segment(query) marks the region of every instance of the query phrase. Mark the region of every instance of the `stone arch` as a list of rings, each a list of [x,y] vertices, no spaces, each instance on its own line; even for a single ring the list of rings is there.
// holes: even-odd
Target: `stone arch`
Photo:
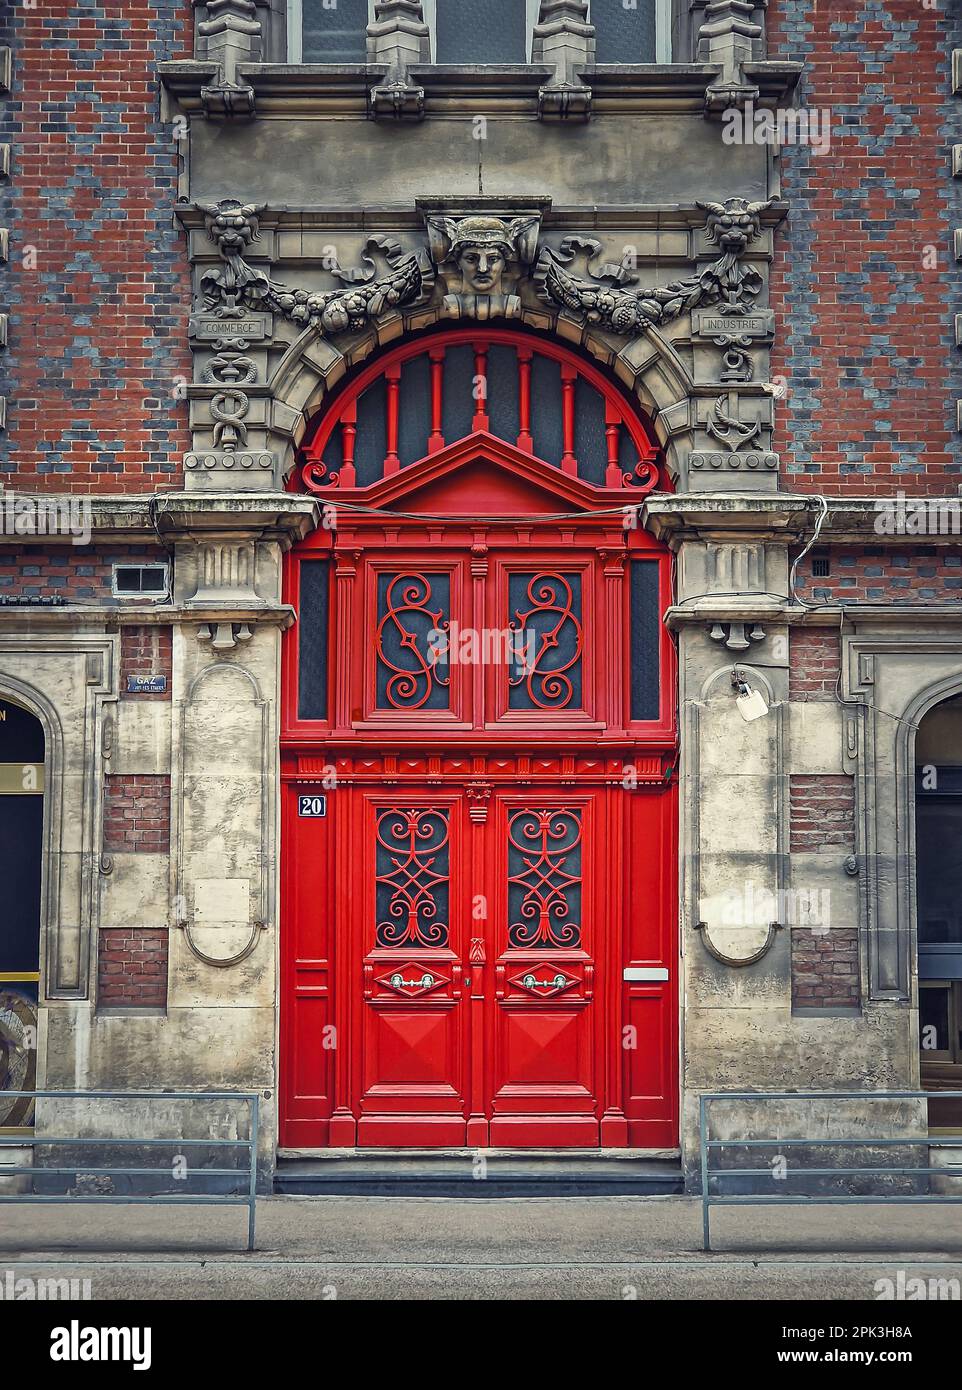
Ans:
[[[540,334],[559,338],[568,347],[579,349],[614,372],[648,418],[664,452],[669,475],[677,481],[691,445],[693,379],[681,357],[658,331],[650,326],[645,335],[619,346],[612,336],[591,324],[581,323],[546,308],[523,310],[520,323]],[[409,311],[386,317],[338,348],[311,328],[304,331],[288,349],[272,373],[268,444],[280,462],[280,479],[285,482],[294,468],[295,455],[308,423],[340,380],[379,349],[385,348],[403,336],[426,333],[442,322],[440,308]],[[510,321],[495,321],[491,326],[510,327]]]

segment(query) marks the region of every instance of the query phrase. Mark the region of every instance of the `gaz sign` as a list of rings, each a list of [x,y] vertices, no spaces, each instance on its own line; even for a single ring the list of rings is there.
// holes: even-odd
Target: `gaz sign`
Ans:
[[[309,793],[298,795],[298,815],[302,818],[326,818],[326,796]]]

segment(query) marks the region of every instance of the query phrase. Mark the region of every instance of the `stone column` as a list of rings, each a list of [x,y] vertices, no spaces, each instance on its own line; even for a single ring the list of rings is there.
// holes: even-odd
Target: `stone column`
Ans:
[[[586,121],[590,118],[591,90],[582,80],[580,71],[594,63],[595,53],[595,29],[587,20],[588,0],[541,0],[539,20],[533,32],[532,61],[537,64],[543,63],[554,68],[554,76],[539,92],[539,119],[578,120]]]
[[[236,117],[254,115],[254,93],[252,87],[238,76],[238,65],[259,60],[261,53],[262,28],[254,0],[206,0],[207,18],[198,22],[196,28],[197,41],[206,40],[206,56],[218,65],[218,79],[202,89],[202,99],[208,116]],[[200,0],[193,0],[196,8]]]
[[[718,65],[721,71],[708,87],[706,94],[706,113],[712,114],[734,106],[743,107],[746,101],[758,99],[758,86],[746,78],[743,70],[746,65],[763,57],[761,14],[768,0],[708,0],[698,34],[696,58],[699,62]]]
[[[403,120],[421,120],[424,112],[424,91],[409,80],[408,65],[430,62],[430,33],[424,21],[421,0],[376,0],[374,21],[367,28],[368,62],[388,68],[385,79],[370,90],[369,97],[373,117]]]

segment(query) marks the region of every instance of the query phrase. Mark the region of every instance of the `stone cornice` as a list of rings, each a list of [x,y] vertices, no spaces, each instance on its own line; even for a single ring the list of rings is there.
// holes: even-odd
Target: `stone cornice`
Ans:
[[[785,493],[716,493],[649,496],[643,508],[644,523],[655,535],[676,547],[684,541],[729,538],[795,542],[809,540],[821,508],[818,498],[811,494]],[[894,501],[888,495],[881,497],[826,498],[829,509],[819,535],[819,544],[867,544],[899,549],[908,545],[931,546],[962,546],[962,534],[934,534],[880,533],[876,528],[880,516],[879,504]],[[909,512],[915,502],[923,502],[932,508],[947,502],[962,510],[962,500],[959,496],[942,498],[905,498]]]
[[[258,117],[309,114],[367,116],[371,85],[383,82],[389,72],[385,64],[323,65],[241,64],[237,67],[237,78],[253,90]],[[539,94],[553,76],[553,69],[541,64],[495,66],[411,65],[407,70],[410,81],[425,92],[425,116],[491,111],[538,114]],[[579,78],[592,91],[592,110],[597,114],[616,114],[642,110],[688,110],[702,114],[707,90],[722,70],[714,64],[675,64],[609,65],[583,69]],[[217,79],[217,65],[205,61],[185,60],[158,64],[161,84],[186,112],[205,113],[202,91]],[[746,69],[759,91],[756,106],[781,106],[791,99],[804,67],[798,63],[759,62]]]
[[[286,547],[313,530],[320,520],[320,502],[307,494],[269,493],[232,494],[215,492],[185,493],[170,491],[151,496],[133,497],[104,495],[80,499],[89,503],[92,541],[157,541],[164,544],[205,534],[242,534],[254,540],[277,541]],[[44,547],[73,545],[76,538],[66,534],[35,534],[13,535],[0,533],[0,548]],[[66,493],[61,495],[77,500],[77,494]],[[55,494],[45,493],[42,498],[49,501]],[[17,493],[21,499],[30,496],[26,493]]]
[[[67,603],[53,607],[31,606],[0,608],[0,630],[11,632],[68,627],[72,632],[82,627],[109,633],[123,626],[168,626],[179,623],[206,624],[229,623],[288,628],[295,620],[295,611],[291,605],[193,604],[189,603],[146,606],[132,603],[128,606],[95,604]]]

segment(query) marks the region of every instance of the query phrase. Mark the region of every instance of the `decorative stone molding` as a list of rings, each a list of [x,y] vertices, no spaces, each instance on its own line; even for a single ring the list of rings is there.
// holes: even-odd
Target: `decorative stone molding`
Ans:
[[[542,299],[607,326],[617,333],[633,336],[644,332],[650,324],[664,324],[700,306],[721,303],[721,313],[736,319],[751,313],[764,282],[755,267],[741,265],[741,258],[760,233],[760,215],[776,201],[750,202],[742,198],[729,198],[724,203],[698,202],[697,206],[707,212],[705,235],[707,243],[723,252],[693,277],[642,291],[624,288],[625,277],[620,268],[613,274],[608,266],[586,277],[573,275],[567,268],[578,254],[589,260],[599,249],[598,243],[580,238],[565,238],[558,253],[546,247],[542,251],[534,274]]]
[[[763,31],[755,16],[766,0],[710,0],[705,9],[704,17],[698,33],[696,56],[698,61],[719,66],[721,71],[706,89],[706,114],[713,115],[732,107],[743,108],[747,101],[756,101],[761,93],[758,84],[746,78],[745,67],[762,58],[761,43]]]
[[[445,293],[442,308],[442,318],[473,318],[482,321],[497,317],[518,318],[521,313],[521,299],[513,290],[521,273],[531,265],[536,255],[540,225],[540,213],[509,218],[479,215],[457,216],[427,216],[426,221],[431,255],[444,281]]]
[[[551,81],[538,90],[538,119],[587,121],[590,117],[592,93],[581,77],[582,70],[594,63],[595,53],[595,28],[588,21],[588,0],[541,0],[539,19],[532,36],[532,62],[554,67],[554,75]]]
[[[385,80],[369,90],[369,104],[371,115],[376,119],[410,120],[419,121],[424,117],[424,89],[410,81],[408,74],[409,65],[430,62],[430,33],[424,21],[421,0],[376,0],[374,21],[367,28],[367,50],[369,63],[387,66]]]
[[[218,80],[201,88],[201,101],[208,118],[251,118],[255,113],[255,100],[253,88],[238,76],[238,65],[257,58],[262,29],[254,0],[204,0],[208,19],[197,23],[197,33],[206,39],[208,55],[218,66]],[[196,7],[203,0],[193,0]]]
[[[757,624],[733,621],[725,623],[715,622],[709,625],[708,629],[711,640],[724,643],[727,649],[738,652],[749,650],[753,642],[764,642],[766,634],[763,628]]]
[[[210,644],[211,650],[217,653],[221,653],[234,650],[239,646],[251,640],[253,634],[251,625],[247,623],[218,622],[200,625],[197,632],[198,641]]]

